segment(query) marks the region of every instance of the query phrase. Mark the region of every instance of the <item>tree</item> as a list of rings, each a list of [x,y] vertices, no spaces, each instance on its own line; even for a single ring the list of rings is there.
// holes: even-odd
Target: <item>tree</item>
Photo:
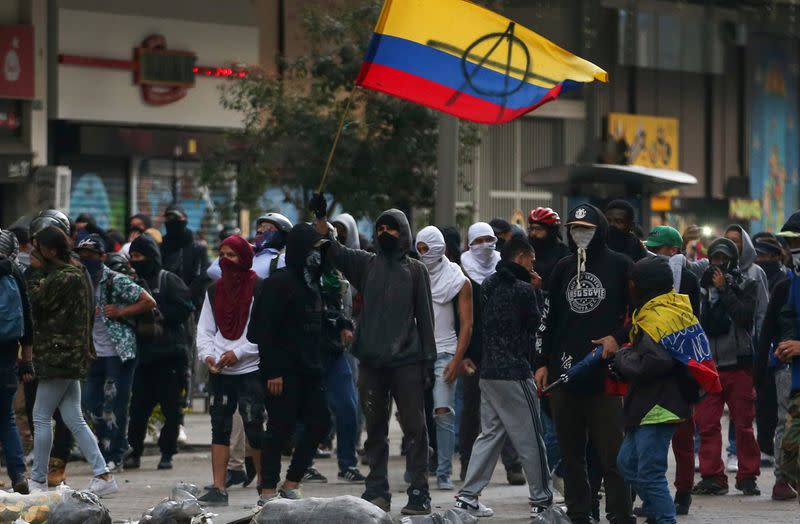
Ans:
[[[348,96],[353,98],[331,168],[326,189],[346,210],[357,216],[374,216],[387,207],[431,206],[434,200],[438,128],[436,114],[427,108],[377,93],[358,89],[351,92],[382,5],[381,0],[359,0],[339,9],[313,9],[305,15],[304,23],[310,50],[298,59],[279,63],[280,75],[257,70],[224,86],[220,102],[224,107],[242,113],[244,128],[228,134],[224,146],[207,158],[201,176],[204,183],[212,188],[236,180],[238,206],[253,207],[267,187],[281,187],[287,199],[301,211],[319,184]],[[466,159],[478,140],[477,126],[463,125],[461,136]]]

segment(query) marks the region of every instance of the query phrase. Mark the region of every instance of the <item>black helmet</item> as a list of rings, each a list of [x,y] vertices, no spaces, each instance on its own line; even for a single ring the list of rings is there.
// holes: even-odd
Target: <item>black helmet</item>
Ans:
[[[279,231],[287,234],[293,227],[292,222],[285,216],[281,214],[277,213],[268,213],[261,216],[257,219],[256,224],[257,226],[263,222],[267,222],[271,223],[277,227]]]
[[[32,239],[41,231],[46,228],[52,226],[60,229],[69,237],[71,236],[72,224],[70,219],[61,211],[54,209],[50,209],[41,212],[37,217],[32,220],[29,229],[29,234]]]
[[[110,269],[116,272],[128,275],[132,275],[132,269],[126,256],[118,252],[113,252],[106,255],[105,265]]]

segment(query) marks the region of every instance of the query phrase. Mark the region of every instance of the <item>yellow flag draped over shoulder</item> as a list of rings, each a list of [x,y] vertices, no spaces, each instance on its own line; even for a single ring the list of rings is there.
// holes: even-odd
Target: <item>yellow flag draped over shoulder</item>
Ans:
[[[498,14],[465,0],[386,0],[374,32],[356,85],[390,94],[471,121],[496,124],[512,120],[558,97],[560,93],[579,84],[597,81],[607,82],[608,76],[604,70],[585,60],[570,53],[532,31]]]

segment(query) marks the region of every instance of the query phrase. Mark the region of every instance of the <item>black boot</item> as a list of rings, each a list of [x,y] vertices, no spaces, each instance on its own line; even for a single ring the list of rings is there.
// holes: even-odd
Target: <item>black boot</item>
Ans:
[[[687,492],[683,493],[678,491],[675,495],[674,502],[677,515],[688,515],[690,507],[692,503],[692,498],[691,493]]]

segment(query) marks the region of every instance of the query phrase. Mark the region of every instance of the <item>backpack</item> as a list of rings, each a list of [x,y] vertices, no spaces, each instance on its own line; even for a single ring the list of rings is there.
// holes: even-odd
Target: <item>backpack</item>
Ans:
[[[132,324],[138,341],[153,343],[161,341],[165,333],[164,318],[157,306],[151,310],[134,317]],[[157,288],[151,290],[144,278],[136,282],[155,298],[155,294],[159,293],[160,289],[164,284],[166,271],[162,269],[159,273],[159,283]],[[110,294],[113,284],[108,283],[113,280],[108,278],[106,292],[108,293],[106,302],[110,304]]]
[[[16,341],[24,335],[24,325],[23,308],[20,290],[15,277],[11,273],[0,278],[0,342],[11,342]]]

